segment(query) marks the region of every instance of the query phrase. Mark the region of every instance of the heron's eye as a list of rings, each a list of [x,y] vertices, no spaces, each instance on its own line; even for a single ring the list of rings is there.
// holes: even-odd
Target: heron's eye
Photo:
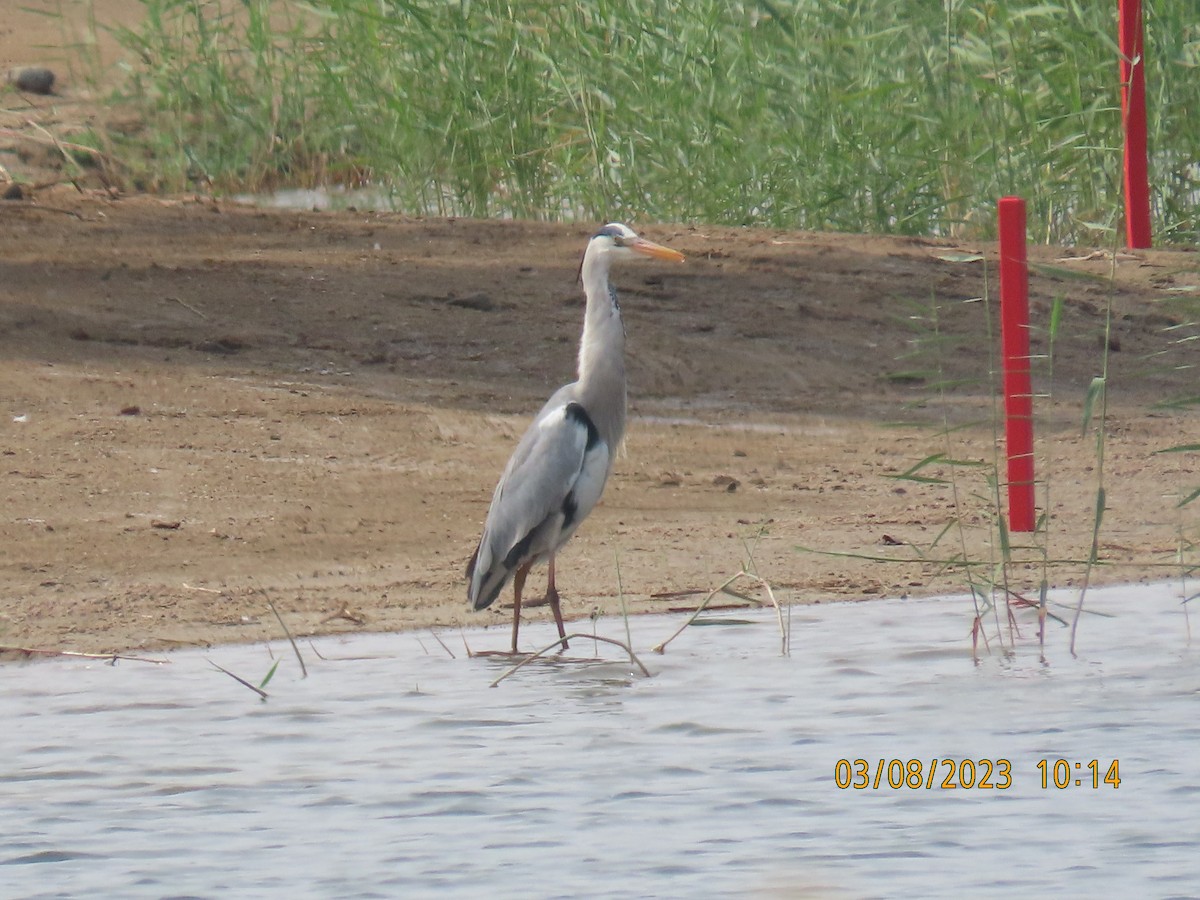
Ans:
[[[617,246],[623,246],[626,238],[616,227],[611,225],[603,227],[594,237],[608,237]]]

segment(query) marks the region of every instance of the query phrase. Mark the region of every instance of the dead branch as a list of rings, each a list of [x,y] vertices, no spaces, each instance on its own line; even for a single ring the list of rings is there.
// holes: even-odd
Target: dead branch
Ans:
[[[73,651],[22,647],[7,645],[0,645],[0,653],[10,652],[30,655],[55,656],[107,661],[111,664],[115,664],[118,660],[143,662],[159,665],[171,663],[168,659],[140,657],[115,653],[101,654]]]
[[[630,646],[621,641],[614,639],[592,634],[578,633],[571,633],[555,640],[544,648],[530,655],[506,671],[491,683],[490,687],[497,687],[499,683],[524,666],[555,648],[565,644],[571,639],[589,639],[604,642],[624,649],[629,656],[631,661],[637,665],[645,677],[651,677],[651,674],[638,658]]]
[[[698,618],[717,593],[723,592],[726,588],[744,574],[739,572],[728,579],[721,585],[709,592],[698,606],[695,611],[674,634],[659,644],[653,647],[652,651],[659,654],[663,654],[667,645],[677,637]]]

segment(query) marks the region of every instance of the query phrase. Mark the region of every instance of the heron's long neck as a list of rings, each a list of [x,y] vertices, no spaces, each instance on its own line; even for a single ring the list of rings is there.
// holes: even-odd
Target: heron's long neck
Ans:
[[[614,451],[623,438],[626,409],[626,384],[624,350],[625,335],[618,305],[608,282],[606,266],[586,258],[582,275],[587,297],[584,327],[579,350],[578,381],[578,397],[592,418],[605,441]]]

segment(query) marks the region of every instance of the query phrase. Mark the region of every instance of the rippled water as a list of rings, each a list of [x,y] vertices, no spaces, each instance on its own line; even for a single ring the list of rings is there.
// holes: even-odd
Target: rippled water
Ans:
[[[1053,627],[1043,662],[1028,624],[1017,653],[970,658],[968,600],[894,601],[798,608],[791,614],[792,654],[782,657],[774,615],[754,615],[754,624],[688,629],[662,656],[642,655],[655,677],[643,679],[601,645],[609,663],[533,664],[489,690],[506,665],[494,659],[451,657],[426,634],[321,640],[307,680],[286,656],[264,702],[210,666],[206,658],[257,682],[271,665],[263,646],[178,652],[163,666],[58,660],[0,668],[5,687],[0,702],[0,894],[6,897],[117,896],[293,897],[1044,896],[1190,895],[1200,887],[1200,781],[1199,670],[1176,586],[1094,591],[1089,606],[1115,615],[1084,618],[1077,660],[1067,652],[1065,628]],[[1012,787],[1004,790],[891,789],[842,790],[835,784],[835,766],[840,759],[936,759],[1009,759]],[[1119,760],[1120,786],[1042,788],[1037,762]],[[634,618],[634,647],[648,647],[669,635],[679,619]],[[469,633],[473,648],[505,647],[507,630]],[[522,631],[532,645],[550,632],[531,625]],[[601,633],[624,636],[620,621],[601,623]]]

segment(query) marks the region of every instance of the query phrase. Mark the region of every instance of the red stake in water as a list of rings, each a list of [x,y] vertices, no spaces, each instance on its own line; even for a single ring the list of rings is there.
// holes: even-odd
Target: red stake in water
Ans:
[[[1151,244],[1150,211],[1147,162],[1146,109],[1143,51],[1143,24],[1141,0],[1119,0],[1119,36],[1122,121],[1124,128],[1124,182],[1127,243],[1129,248],[1149,248]]]
[[[998,211],[1000,266],[1001,335],[1006,425],[1006,441],[1010,532],[1032,532],[1035,528],[1032,394],[1030,363],[1028,276],[1026,245],[1026,213],[1024,201],[1018,197],[1005,197],[999,200]]]

